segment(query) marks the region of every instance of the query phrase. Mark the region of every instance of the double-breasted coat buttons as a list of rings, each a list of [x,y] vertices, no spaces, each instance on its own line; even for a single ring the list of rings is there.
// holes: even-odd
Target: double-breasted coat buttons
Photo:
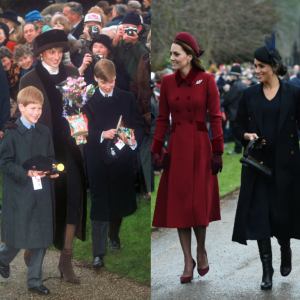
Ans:
[[[294,135],[293,134],[289,135],[291,136],[292,139]]]
[[[294,154],[294,151],[291,151],[291,154]]]

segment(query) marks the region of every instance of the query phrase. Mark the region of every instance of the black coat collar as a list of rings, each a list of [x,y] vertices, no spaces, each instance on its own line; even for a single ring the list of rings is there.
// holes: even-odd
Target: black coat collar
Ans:
[[[289,109],[290,106],[293,99],[293,94],[288,85],[284,82],[279,79],[281,87],[280,96],[281,97],[280,110],[278,126],[278,135],[286,119]],[[263,98],[262,98],[264,95],[262,89],[263,88],[262,84],[257,84],[257,85],[253,87],[251,92],[257,94],[259,94],[254,97],[251,97],[251,103],[255,117],[256,120],[261,133],[263,134],[263,130],[262,109],[262,102]]]
[[[113,101],[118,101],[119,99],[120,93],[121,95],[121,90],[115,86],[114,88],[112,97],[108,97],[111,98],[108,100]],[[100,92],[99,88],[97,88],[94,93],[93,97],[95,97],[96,102],[100,102],[101,101],[105,98]]]

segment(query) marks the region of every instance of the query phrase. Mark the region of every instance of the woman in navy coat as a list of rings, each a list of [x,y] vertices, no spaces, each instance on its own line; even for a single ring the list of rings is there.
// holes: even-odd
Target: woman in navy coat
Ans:
[[[288,276],[291,271],[291,265],[292,255],[290,245],[290,238],[300,239],[300,197],[299,193],[300,171],[300,157],[297,130],[300,120],[300,88],[281,81],[277,76],[286,74],[286,68],[283,64],[278,49],[271,49],[269,43],[257,49],[254,53],[254,64],[256,75],[260,83],[244,90],[239,103],[234,131],[236,137],[245,148],[250,140],[263,136],[262,149],[253,150],[250,154],[259,161],[263,161],[265,165],[273,170],[272,175],[270,179],[245,166],[242,167],[241,186],[232,240],[246,245],[246,240],[257,240],[261,260],[263,266],[262,289],[271,289],[273,272],[271,244],[270,237],[276,236],[281,247],[281,276]]]

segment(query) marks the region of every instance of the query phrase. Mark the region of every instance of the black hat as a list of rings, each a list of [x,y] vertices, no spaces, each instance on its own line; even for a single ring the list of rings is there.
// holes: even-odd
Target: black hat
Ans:
[[[3,18],[8,19],[12,21],[18,25],[19,27],[21,24],[18,20],[17,18],[18,16],[16,12],[12,10],[7,10],[5,11],[1,14],[0,13],[0,18]]]
[[[273,68],[277,63],[278,65],[277,73],[278,75],[280,71],[283,63],[279,52],[275,47],[275,28],[273,28],[272,33],[270,38],[268,38],[264,35],[265,46],[260,47],[254,51],[254,58],[262,62],[271,65]]]
[[[47,50],[52,48],[63,47],[65,53],[69,51],[69,44],[67,34],[63,31],[58,29],[54,29],[52,30],[46,31],[37,36],[33,41],[33,53],[35,57]]]
[[[52,168],[53,161],[49,158],[39,154],[40,155],[36,155],[29,159],[24,162],[22,166],[25,170],[32,170],[34,166],[37,171],[44,171],[51,170]]]
[[[122,21],[122,24],[132,24],[137,26],[141,25],[141,19],[139,14],[134,12],[128,12],[124,17]]]
[[[108,35],[103,34],[99,34],[95,36],[90,44],[89,49],[91,52],[94,44],[95,43],[100,43],[104,45],[104,46],[108,48],[109,51],[111,51],[111,40]]]
[[[9,28],[5,23],[1,22],[0,23],[0,29],[2,29],[3,30],[7,40],[9,37]]]
[[[241,67],[237,65],[236,65],[232,66],[232,67],[229,73],[231,75],[235,75],[240,76],[241,74]]]
[[[254,58],[263,63],[265,63],[271,65],[272,65],[272,58],[269,53],[265,45],[261,47],[257,48],[254,53]],[[273,51],[276,56],[277,54],[278,58],[280,55],[279,51],[276,49],[273,50]]]

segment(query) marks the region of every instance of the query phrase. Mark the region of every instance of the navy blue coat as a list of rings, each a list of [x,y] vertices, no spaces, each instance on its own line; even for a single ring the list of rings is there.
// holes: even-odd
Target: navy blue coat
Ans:
[[[291,84],[280,81],[281,85],[281,99],[279,119],[278,123],[273,126],[278,126],[275,167],[275,177],[279,216],[278,232],[276,237],[281,239],[292,238],[300,239],[300,191],[299,187],[300,179],[300,161],[299,144],[297,130],[300,126],[300,88]],[[243,139],[244,133],[255,133],[259,136],[263,136],[262,103],[261,83],[250,87],[244,90],[240,99],[233,132],[236,138],[246,147],[249,141]],[[234,227],[232,240],[246,245],[246,221],[252,193],[258,174],[253,170],[243,166],[241,178],[241,186]],[[261,152],[257,149],[253,156],[258,159]]]
[[[142,144],[145,131],[145,125],[140,115],[138,106],[135,97],[130,93],[115,87],[113,92],[113,96],[107,98],[103,97],[98,88],[89,100],[87,105],[91,107],[94,117],[92,122],[92,117],[87,114],[89,121],[89,133],[85,147],[85,158],[87,165],[87,169],[89,180],[92,206],[90,216],[92,220],[108,221],[133,214],[137,208],[136,204],[135,185],[133,165],[133,154],[137,149],[133,150],[126,144],[120,151],[115,147],[118,158],[114,159],[107,154],[108,138],[101,143],[100,142],[102,132],[115,128],[122,114],[122,120],[126,127],[133,129],[138,146]]]

